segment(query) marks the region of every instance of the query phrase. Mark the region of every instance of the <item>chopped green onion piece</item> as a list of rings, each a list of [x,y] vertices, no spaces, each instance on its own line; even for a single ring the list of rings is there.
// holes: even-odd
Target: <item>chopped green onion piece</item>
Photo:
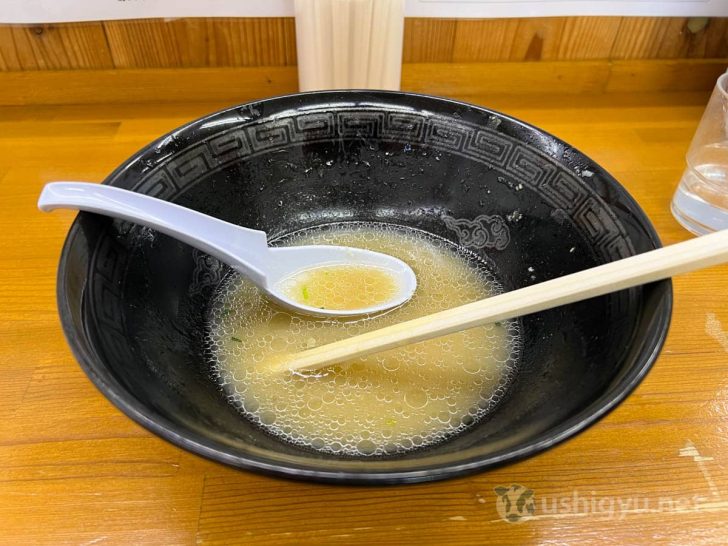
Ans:
[[[304,301],[309,299],[309,294],[306,286],[304,285],[302,288],[302,293]]]
[[[241,343],[242,341],[242,340],[234,336],[231,336],[231,340],[236,342]]]

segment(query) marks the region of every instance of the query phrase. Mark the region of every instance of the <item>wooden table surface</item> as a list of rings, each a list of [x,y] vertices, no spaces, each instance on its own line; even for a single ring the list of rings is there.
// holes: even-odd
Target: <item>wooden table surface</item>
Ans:
[[[0,110],[0,544],[156,544],[229,543],[284,544],[317,543],[554,544],[571,543],[616,544],[727,544],[728,536],[728,266],[699,272],[675,280],[675,310],[670,334],[662,355],[642,385],[615,412],[576,438],[530,460],[470,477],[431,484],[376,488],[331,486],[282,480],[238,471],[207,461],[164,442],[126,418],[92,386],[73,359],[63,337],[55,307],[55,273],[60,249],[74,213],[63,211],[42,215],[34,206],[43,183],[52,180],[101,180],[118,164],[150,140],[188,120],[225,106],[219,102],[154,105],[6,107]],[[590,155],[620,180],[645,209],[667,245],[690,237],[671,217],[668,205],[684,164],[684,153],[708,99],[705,93],[525,97],[483,96],[458,97],[498,109],[547,129]],[[505,522],[498,514],[494,488],[518,484],[534,491],[535,517],[518,523]]]

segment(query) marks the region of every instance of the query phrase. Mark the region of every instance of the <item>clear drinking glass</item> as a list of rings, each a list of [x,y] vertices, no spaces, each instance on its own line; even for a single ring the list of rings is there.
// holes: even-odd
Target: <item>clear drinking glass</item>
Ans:
[[[684,172],[672,202],[672,213],[681,224],[693,233],[700,235],[728,228],[728,72],[719,77],[709,102],[691,144],[686,157],[687,168]]]

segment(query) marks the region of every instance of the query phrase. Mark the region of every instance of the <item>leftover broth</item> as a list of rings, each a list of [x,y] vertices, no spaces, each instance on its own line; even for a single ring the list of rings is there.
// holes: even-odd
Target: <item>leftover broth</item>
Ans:
[[[214,373],[232,401],[246,417],[270,433],[286,441],[326,453],[355,456],[389,455],[434,444],[462,431],[488,414],[501,398],[513,374],[519,348],[518,322],[514,320],[486,325],[305,373],[274,372],[272,362],[286,355],[494,295],[502,290],[493,275],[480,259],[445,240],[417,230],[384,224],[337,224],[297,233],[284,240],[284,245],[331,244],[358,247],[393,255],[412,266],[419,284],[413,299],[392,310],[371,316],[338,318],[322,318],[298,314],[274,304],[249,282],[237,274],[226,279],[211,307],[208,338]],[[363,279],[357,290],[347,271],[331,271],[322,282],[313,275],[297,288],[307,303],[335,308],[350,298],[357,298],[355,305],[372,304],[365,299],[375,292]],[[341,274],[348,293],[344,295],[337,293],[337,274]]]

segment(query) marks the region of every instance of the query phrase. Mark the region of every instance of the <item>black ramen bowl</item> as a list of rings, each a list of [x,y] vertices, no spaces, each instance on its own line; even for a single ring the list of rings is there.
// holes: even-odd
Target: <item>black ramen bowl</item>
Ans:
[[[273,240],[304,228],[342,222],[379,222],[417,228],[453,242],[485,258],[507,291],[660,247],[659,239],[641,208],[609,174],[571,146],[536,128],[488,109],[440,98],[393,92],[338,91],[290,95],[234,107],[191,123],[155,141],[120,166],[104,183],[168,200],[233,223],[266,231]],[[347,458],[311,451],[271,436],[241,415],[212,377],[205,347],[206,313],[214,292],[228,272],[227,266],[184,244],[143,227],[89,213],[80,213],[74,223],[63,248],[58,277],[58,300],[63,327],[75,356],[92,381],[124,413],[153,432],[186,450],[235,467],[283,476],[333,482],[380,484],[435,480],[475,472],[536,454],[580,432],[617,406],[643,380],[663,345],[671,314],[671,281],[662,281],[521,318],[522,346],[515,379],[494,411],[457,436],[431,447],[393,456]]]

